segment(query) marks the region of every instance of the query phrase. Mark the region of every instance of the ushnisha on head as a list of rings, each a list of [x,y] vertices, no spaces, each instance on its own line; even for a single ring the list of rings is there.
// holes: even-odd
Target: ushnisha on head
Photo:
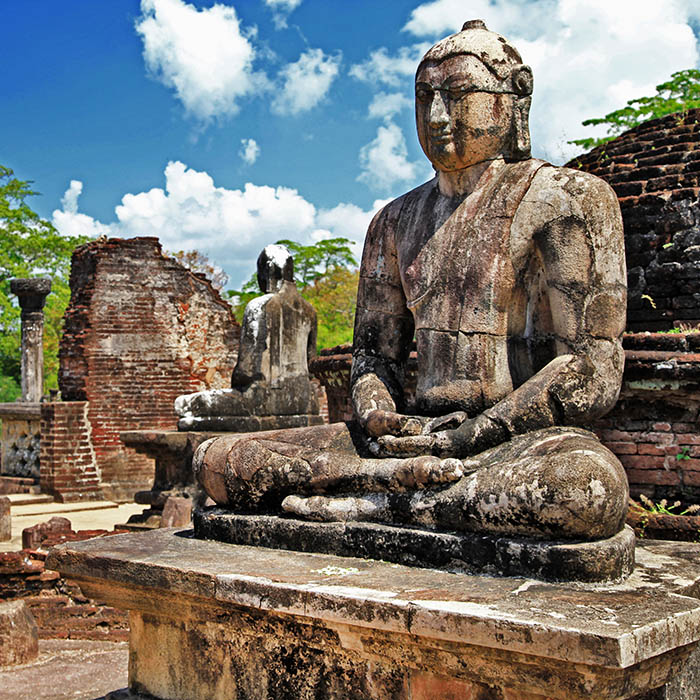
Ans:
[[[273,244],[265,247],[258,257],[257,264],[257,277],[260,288],[263,293],[270,293],[278,291],[282,285],[283,281],[293,281],[293,258],[285,246],[277,244]]]
[[[488,30],[482,20],[473,20],[465,23],[461,31],[438,42],[423,57],[416,74],[416,116],[419,138],[422,148],[437,170],[447,172],[462,169],[483,161],[501,157],[510,161],[530,158],[530,141],[528,119],[533,85],[532,70],[523,64],[519,52],[503,37]]]

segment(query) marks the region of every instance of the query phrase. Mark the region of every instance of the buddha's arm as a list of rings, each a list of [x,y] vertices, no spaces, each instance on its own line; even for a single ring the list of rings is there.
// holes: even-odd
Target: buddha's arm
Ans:
[[[401,405],[403,397],[403,373],[413,335],[413,319],[407,308],[400,279],[394,239],[395,218],[399,207],[393,202],[376,215],[369,228],[364,249],[360,273],[353,343],[353,358],[351,378],[351,394],[356,417],[371,435],[396,434],[420,431],[420,424],[415,420],[397,413],[397,406]]]
[[[617,398],[621,381],[624,358],[620,338],[624,328],[626,295],[622,225],[615,195],[605,183],[579,173],[575,187],[555,193],[566,200],[556,207],[536,199],[531,203],[541,218],[534,229],[534,243],[546,281],[546,291],[551,311],[551,332],[559,355],[510,394],[475,418],[464,422],[459,428],[411,438],[381,438],[385,454],[414,454],[427,451],[443,456],[465,456],[498,444],[515,435],[554,425],[584,425],[611,409]],[[525,216],[520,220],[521,226],[529,225],[533,218]],[[548,206],[548,214],[542,214],[544,204]]]

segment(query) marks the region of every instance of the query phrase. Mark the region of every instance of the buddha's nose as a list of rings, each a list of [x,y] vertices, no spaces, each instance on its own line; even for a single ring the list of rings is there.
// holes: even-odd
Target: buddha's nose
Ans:
[[[449,115],[442,96],[440,92],[436,91],[433,97],[430,109],[430,126],[435,129],[445,127],[449,122]]]

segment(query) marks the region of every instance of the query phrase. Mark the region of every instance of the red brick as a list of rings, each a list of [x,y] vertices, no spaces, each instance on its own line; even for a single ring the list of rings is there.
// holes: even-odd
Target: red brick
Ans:
[[[637,445],[632,442],[604,442],[603,444],[610,450],[617,455],[626,454],[633,454],[637,453]]]
[[[665,456],[645,455],[624,455],[619,455],[620,461],[626,469],[647,469],[651,470],[664,469]]]
[[[671,486],[680,485],[680,480],[679,475],[675,472],[663,470],[639,469],[627,469],[626,471],[630,485],[635,484],[649,484]],[[688,474],[697,474],[698,478],[698,482],[700,485],[700,475],[695,472],[688,472]],[[684,474],[684,483],[689,483],[685,481],[685,476]]]
[[[641,455],[663,455],[667,454],[666,449],[668,448],[660,447],[656,444],[642,443],[637,444],[637,452]]]

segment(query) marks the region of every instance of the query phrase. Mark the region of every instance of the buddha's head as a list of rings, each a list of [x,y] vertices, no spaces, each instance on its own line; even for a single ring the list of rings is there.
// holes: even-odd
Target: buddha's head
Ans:
[[[528,121],[533,82],[531,69],[523,64],[519,52],[503,37],[488,30],[481,20],[465,22],[461,31],[438,42],[423,57],[416,74],[416,118],[419,140],[423,151],[436,169],[442,171],[457,171],[483,161],[503,157],[508,161],[530,158],[530,141]]]
[[[265,247],[258,257],[257,264],[257,277],[260,288],[263,293],[272,293],[277,291],[281,288],[283,281],[293,281],[293,258],[285,246],[277,244],[273,244]]]

